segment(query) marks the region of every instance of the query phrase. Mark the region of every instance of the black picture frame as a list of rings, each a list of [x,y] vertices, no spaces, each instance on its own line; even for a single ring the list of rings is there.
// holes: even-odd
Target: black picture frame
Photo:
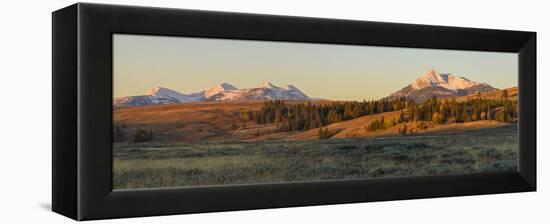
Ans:
[[[534,191],[536,190],[536,32],[529,32],[375,22],[328,19],[188,10],[79,3],[56,11],[52,13],[53,32],[53,143],[52,210],[73,219],[81,220],[221,211],[393,200]],[[277,41],[422,48],[511,52],[518,52],[518,60],[520,116],[519,135],[519,172],[410,177],[361,179],[284,183],[112,191],[112,159],[111,142],[112,100],[112,33]]]

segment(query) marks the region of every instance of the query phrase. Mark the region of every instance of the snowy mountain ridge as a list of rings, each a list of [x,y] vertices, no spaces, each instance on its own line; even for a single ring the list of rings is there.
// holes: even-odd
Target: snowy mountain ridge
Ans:
[[[480,84],[469,80],[469,79],[462,77],[457,77],[451,74],[441,74],[432,69],[425,74],[421,76],[413,83],[410,85],[415,89],[420,89],[431,86],[440,86],[452,90],[464,89]]]
[[[204,90],[188,94],[184,94],[170,89],[158,86],[151,89],[144,95],[136,96],[118,97],[113,100],[113,107],[138,106],[161,104],[171,104],[195,102],[210,101],[247,101],[270,100],[310,100],[310,98],[292,84],[282,88],[266,81],[261,83],[256,87],[244,89],[240,89],[230,84],[225,82]]]
[[[468,79],[464,77],[460,77],[449,74],[442,74],[432,69],[423,75],[417,78],[414,82],[398,91],[389,95],[389,98],[402,97],[407,97],[419,102],[421,102],[431,98],[434,96],[439,97],[444,97],[463,96],[480,92],[489,92],[497,89],[485,83],[479,83]]]

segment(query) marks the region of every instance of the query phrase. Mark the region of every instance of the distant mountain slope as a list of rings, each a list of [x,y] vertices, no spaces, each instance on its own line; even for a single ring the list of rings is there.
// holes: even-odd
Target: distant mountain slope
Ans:
[[[113,101],[113,107],[139,106],[163,104],[171,104],[210,101],[241,101],[276,100],[312,100],[310,98],[297,88],[291,85],[282,88],[274,85],[268,82],[263,82],[258,86],[253,88],[243,89],[239,89],[232,85],[227,83],[222,83],[213,87],[204,90],[189,94],[183,94],[173,90],[162,87],[156,87],[148,91],[146,95],[121,97],[115,98]]]
[[[459,77],[449,74],[441,74],[432,69],[417,79],[411,84],[396,92],[389,95],[389,98],[404,97],[410,98],[418,102],[422,102],[431,98],[434,96],[441,98],[445,98],[459,96],[464,96],[480,92],[487,92],[497,90],[497,89],[485,83],[481,83],[475,82],[463,77]]]
[[[192,102],[201,100],[203,98],[203,94],[193,94],[185,95],[173,90],[161,87],[155,87],[149,91],[147,95],[152,96],[150,97],[155,98],[174,99],[174,101],[176,101],[181,103],[186,102]]]
[[[195,94],[188,95],[182,94],[173,90],[162,87],[154,87],[148,91],[146,95],[133,96],[119,97],[113,99],[113,107],[139,106],[149,105],[168,104],[173,104],[198,101],[202,99],[202,95],[193,95]]]

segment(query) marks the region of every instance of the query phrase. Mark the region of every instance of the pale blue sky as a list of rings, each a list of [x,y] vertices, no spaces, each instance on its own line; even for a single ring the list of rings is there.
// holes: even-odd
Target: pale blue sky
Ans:
[[[113,38],[113,66],[114,96],[141,95],[155,86],[161,86],[185,93],[189,93],[210,87],[222,82],[227,82],[239,88],[248,88],[256,86],[263,81],[269,81],[278,86],[294,85],[310,97],[337,100],[351,100],[378,99],[402,88],[409,84],[432,68],[441,73],[450,73],[457,76],[462,76],[474,81],[487,83],[497,88],[517,86],[517,54],[511,53],[403,48],[281,42],[156,36],[115,34]]]

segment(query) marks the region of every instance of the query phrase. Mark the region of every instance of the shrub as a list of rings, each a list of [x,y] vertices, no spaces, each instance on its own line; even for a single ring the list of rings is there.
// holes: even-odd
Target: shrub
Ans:
[[[144,142],[151,141],[153,138],[153,132],[151,129],[145,130],[146,129],[137,128],[135,133],[134,136],[133,141],[138,143],[140,142]]]

